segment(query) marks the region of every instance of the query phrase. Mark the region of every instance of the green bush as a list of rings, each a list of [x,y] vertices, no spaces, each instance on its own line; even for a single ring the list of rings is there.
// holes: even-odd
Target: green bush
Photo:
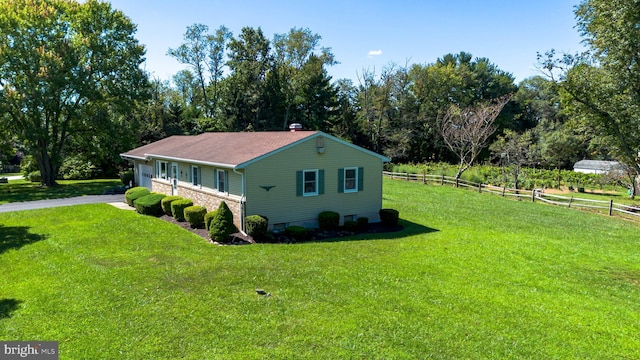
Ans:
[[[184,214],[186,221],[190,224],[192,228],[204,228],[204,218],[207,211],[206,207],[195,205],[194,206],[190,206],[184,209]]]
[[[134,201],[139,198],[150,194],[150,191],[145,187],[133,187],[125,192],[125,200],[129,206],[134,206]]]
[[[397,210],[393,209],[381,209],[379,212],[381,223],[387,226],[397,226],[398,224],[399,217],[399,213]]]
[[[123,185],[128,186],[131,182],[133,185],[134,179],[134,172],[132,171],[124,171],[119,173],[119,177]]]
[[[318,218],[319,222],[319,228],[323,230],[329,230],[336,229],[339,225],[339,213],[331,211],[324,211],[320,213]]]
[[[204,221],[205,229],[208,230],[209,230],[211,222],[216,213],[216,210],[212,210],[214,211],[207,212],[204,217]]]
[[[145,215],[160,216],[163,212],[161,206],[161,200],[167,195],[156,193],[150,193],[150,194],[137,198],[134,202],[134,206],[138,213]]]
[[[81,156],[76,155],[76,156],[65,157],[59,169],[59,174],[66,180],[74,180],[91,179],[97,175],[98,169],[91,161],[86,159]]]
[[[367,218],[369,217],[361,217],[357,218],[357,223],[358,227],[360,230],[364,230],[367,228],[369,219]]]
[[[172,216],[178,221],[185,221],[184,209],[188,207],[193,205],[193,204],[192,200],[182,198],[184,199],[173,200],[175,201],[171,202]]]
[[[177,200],[184,199],[180,196],[177,196],[173,195],[171,196],[167,196],[161,200],[161,206],[165,214],[170,215],[168,216],[173,216],[171,205],[172,202]]]
[[[248,235],[255,239],[264,239],[266,236],[268,228],[268,220],[266,217],[258,215],[250,215],[245,218],[245,223],[246,231]]]
[[[34,182],[42,182],[42,177],[36,161],[31,155],[26,155],[23,159],[21,167],[21,171],[22,175],[27,181]]]
[[[353,232],[358,230],[359,228],[357,221],[350,220],[344,222],[344,229],[347,231]]]
[[[300,241],[306,239],[307,235],[307,229],[301,226],[297,226],[293,225],[295,226],[290,226],[285,229],[285,234],[290,237],[297,241]]]
[[[217,241],[226,241],[232,233],[236,232],[236,228],[233,223],[233,215],[232,213],[224,201],[222,201],[213,217],[209,226],[209,234],[212,240]]]

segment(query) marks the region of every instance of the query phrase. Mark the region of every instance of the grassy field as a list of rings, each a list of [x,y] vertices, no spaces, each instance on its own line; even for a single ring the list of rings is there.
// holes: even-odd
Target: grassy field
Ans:
[[[384,206],[399,209],[405,229],[392,235],[374,235],[341,241],[283,245],[215,246],[192,234],[163,221],[101,204],[0,214],[0,340],[59,340],[62,359],[143,359],[147,358],[232,359],[406,359],[445,358],[636,359],[640,357],[640,242],[637,223],[525,201],[520,202],[464,190],[385,179]],[[272,293],[267,298],[256,294],[256,287]]]
[[[38,183],[34,183],[21,179],[19,180],[10,180],[8,184],[0,184],[0,205],[5,203],[48,199],[59,198],[65,198],[86,195],[101,195],[105,190],[122,185],[119,179],[76,180],[58,180],[59,186],[53,187],[43,187]]]

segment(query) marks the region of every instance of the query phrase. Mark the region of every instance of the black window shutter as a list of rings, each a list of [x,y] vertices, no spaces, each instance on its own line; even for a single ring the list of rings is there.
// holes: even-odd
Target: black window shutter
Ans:
[[[358,167],[358,191],[363,191],[364,180],[363,171],[364,173],[364,168],[362,167]]]
[[[344,168],[340,168],[339,170],[338,168],[338,193],[344,193]]]
[[[324,170],[318,170],[318,178],[319,176],[318,183],[318,193],[319,195],[324,194]]]

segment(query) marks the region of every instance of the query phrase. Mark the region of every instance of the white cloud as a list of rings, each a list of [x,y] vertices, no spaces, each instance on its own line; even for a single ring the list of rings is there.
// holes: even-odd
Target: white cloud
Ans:
[[[371,50],[368,52],[368,56],[370,57],[382,55],[382,50],[378,49],[380,50]]]

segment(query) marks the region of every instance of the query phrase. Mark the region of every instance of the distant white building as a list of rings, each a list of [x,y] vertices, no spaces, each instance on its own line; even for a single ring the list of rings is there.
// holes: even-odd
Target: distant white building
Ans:
[[[602,174],[607,173],[613,171],[621,171],[622,167],[620,163],[616,161],[585,160],[581,160],[574,164],[574,170],[575,172],[595,174]]]

